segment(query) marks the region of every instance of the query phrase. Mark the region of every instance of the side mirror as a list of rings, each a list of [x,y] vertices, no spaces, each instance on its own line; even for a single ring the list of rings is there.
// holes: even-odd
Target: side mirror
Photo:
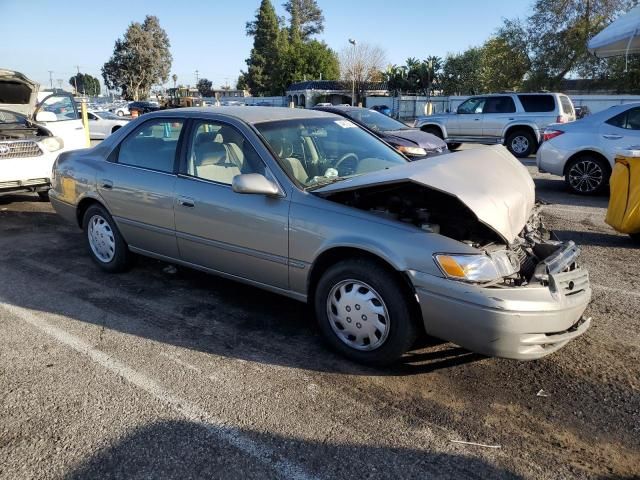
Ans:
[[[55,113],[46,111],[41,111],[37,113],[36,118],[35,117],[36,122],[53,122],[57,121],[57,117]]]
[[[276,183],[268,179],[263,175],[255,173],[248,174],[241,174],[234,177],[232,183],[232,190],[237,193],[246,194],[258,194],[270,196],[276,196],[280,195],[280,191]]]

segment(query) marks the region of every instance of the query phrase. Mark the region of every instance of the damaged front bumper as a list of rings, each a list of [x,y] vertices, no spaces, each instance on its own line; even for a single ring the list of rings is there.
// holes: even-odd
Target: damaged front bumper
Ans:
[[[538,265],[531,283],[525,286],[511,287],[487,287],[459,282],[416,271],[409,272],[421,308],[425,329],[428,334],[452,342],[476,352],[487,355],[522,360],[530,360],[540,358],[556,351],[568,342],[584,333],[590,327],[590,320],[582,317],[591,297],[588,272],[577,265],[576,260],[580,250],[571,242],[564,244]]]

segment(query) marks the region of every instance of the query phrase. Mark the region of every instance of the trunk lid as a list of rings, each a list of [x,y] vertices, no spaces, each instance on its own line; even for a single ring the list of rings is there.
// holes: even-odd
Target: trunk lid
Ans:
[[[511,243],[523,229],[533,210],[535,202],[535,189],[533,181],[527,169],[502,146],[492,146],[463,151],[435,157],[429,161],[413,162],[368,174],[361,175],[319,188],[313,192],[320,195],[374,186],[408,181],[450,194],[456,197],[462,202],[477,216],[478,220],[499,234],[506,242]]]

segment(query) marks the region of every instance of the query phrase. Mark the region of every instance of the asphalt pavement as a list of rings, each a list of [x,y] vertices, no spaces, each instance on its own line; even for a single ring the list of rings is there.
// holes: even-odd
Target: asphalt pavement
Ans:
[[[545,201],[544,218],[562,239],[572,239],[583,247],[582,261],[590,271],[595,296],[586,313],[594,322],[587,334],[545,359],[525,363],[484,357],[428,338],[399,365],[381,371],[355,365],[327,350],[306,306],[254,288],[182,268],[175,271],[162,262],[141,258],[129,273],[112,275],[101,272],[85,253],[80,230],[56,217],[50,205],[29,194],[0,196],[0,479],[172,478],[297,478],[301,479],[386,478],[638,478],[640,462],[640,249],[604,224],[607,197],[584,198],[565,193],[561,179],[536,173],[532,159],[524,160],[535,179],[539,199]]]

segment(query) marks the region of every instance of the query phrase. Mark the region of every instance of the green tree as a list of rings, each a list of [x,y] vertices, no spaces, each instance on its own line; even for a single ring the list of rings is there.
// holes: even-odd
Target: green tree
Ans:
[[[205,78],[202,78],[197,81],[196,87],[201,95],[204,97],[209,97],[213,96],[212,83],[211,81]]]
[[[445,59],[443,63],[441,78],[441,87],[445,95],[472,95],[482,92],[482,83],[480,73],[482,62],[482,48],[473,47],[460,54],[449,54]]]
[[[90,96],[99,96],[101,89],[100,83],[98,79],[88,74],[79,73],[69,78],[69,84],[74,87],[76,93],[81,93]]]
[[[254,37],[254,41],[250,56],[246,61],[248,68],[246,75],[247,84],[253,95],[269,95],[274,94],[274,75],[277,69],[279,55],[278,48],[278,42],[280,34],[279,22],[272,4],[269,0],[262,0],[254,22],[247,23],[247,34]]]
[[[170,41],[165,31],[161,28],[158,18],[154,16],[146,16],[143,23],[134,22],[130,24],[123,37],[116,40],[112,57],[102,66],[102,74],[107,88],[120,88],[125,99],[132,100],[139,100],[147,97],[153,84],[163,83],[167,81],[171,67],[172,59],[170,51]]]
[[[531,68],[531,62],[528,54],[527,41],[527,35],[522,25],[517,21],[505,21],[504,25],[498,30],[497,34],[485,42],[481,50],[480,80],[483,92],[496,92],[510,90],[518,90],[522,88],[525,76]]]
[[[293,17],[295,12],[296,18],[296,28],[299,32],[302,40],[309,40],[311,36],[324,32],[324,17],[322,11],[317,4],[317,0],[289,0],[282,5],[292,18],[291,24],[293,25]]]

